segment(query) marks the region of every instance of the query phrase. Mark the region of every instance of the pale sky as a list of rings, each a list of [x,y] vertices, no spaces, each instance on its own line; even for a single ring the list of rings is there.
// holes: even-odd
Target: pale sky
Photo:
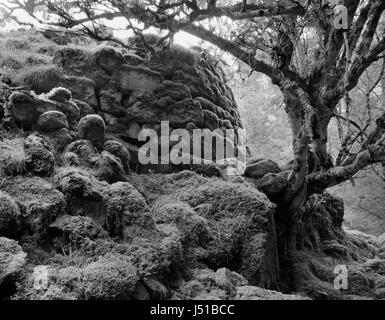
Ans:
[[[123,18],[118,18],[111,21],[104,20],[103,22],[108,26],[114,29],[122,29],[124,30],[118,30],[114,31],[114,35],[119,38],[126,38],[133,34],[123,29],[127,26],[127,21]],[[187,47],[196,46],[201,43],[201,39],[184,32],[180,32],[175,35],[174,42],[183,46]],[[38,23],[26,13],[21,10],[16,11],[17,18],[21,21],[30,22],[34,24],[37,28],[41,27],[44,28],[44,26]],[[10,22],[4,27],[0,27],[0,31],[7,31],[19,28],[23,26],[21,26],[14,22]],[[7,0],[0,0],[0,3],[7,3]],[[148,31],[154,33],[158,32],[154,29]]]

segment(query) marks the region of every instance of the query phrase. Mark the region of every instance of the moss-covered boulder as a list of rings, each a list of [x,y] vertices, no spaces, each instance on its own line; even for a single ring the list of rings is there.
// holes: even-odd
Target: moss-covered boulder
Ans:
[[[21,274],[24,267],[26,263],[26,255],[16,241],[12,240],[2,237],[0,237],[0,297],[4,297],[13,294],[16,290],[16,282]]]
[[[150,213],[150,208],[141,194],[129,183],[119,182],[112,185],[109,189],[106,198],[106,215],[104,224],[105,228],[111,236],[119,236],[129,239],[138,235],[146,230],[150,230],[154,231],[155,225]]]
[[[41,130],[46,133],[51,132],[57,131],[63,128],[69,129],[69,126],[67,121],[67,117],[61,112],[55,111],[48,111],[39,116],[38,123],[40,130]]]
[[[184,243],[187,247],[204,246],[208,242],[211,236],[210,232],[209,223],[207,220],[198,214],[186,203],[168,198],[160,198],[154,205],[152,210],[155,221],[158,225],[175,225],[179,230]]]
[[[71,153],[76,155],[77,156],[77,160],[81,165],[86,166],[91,166],[92,162],[92,160],[97,154],[97,152],[95,148],[92,143],[88,140],[77,140],[72,143],[68,145],[65,151],[65,154]]]
[[[80,139],[87,140],[91,141],[94,146],[99,149],[103,146],[105,137],[105,124],[103,118],[97,115],[87,115],[80,120],[78,124],[78,133]]]
[[[37,177],[22,177],[21,176],[8,179],[2,185],[2,189],[9,194],[12,194],[15,201],[20,209],[21,214],[20,219],[23,225],[22,231],[24,234],[33,233],[37,233],[39,236],[45,234],[50,224],[60,215],[66,212],[67,206],[66,200],[63,194],[59,191],[49,182]]]
[[[27,171],[35,175],[42,177],[51,176],[53,173],[55,166],[55,158],[54,151],[51,144],[46,137],[42,136],[34,135],[29,135],[24,142],[25,162],[25,167]]]
[[[252,161],[247,165],[245,173],[245,176],[253,178],[258,180],[259,179],[263,178],[266,174],[273,174],[280,173],[281,171],[278,165],[274,161],[267,159],[257,159]]]
[[[73,167],[59,169],[54,178],[54,183],[57,189],[61,191],[65,195],[68,206],[68,211],[70,215],[77,216],[88,216],[101,225],[102,225],[105,218],[105,210],[104,195],[108,187],[108,184],[99,181],[88,171]]]
[[[275,287],[278,274],[278,267],[275,230],[274,223],[274,205],[268,200],[266,196],[247,184],[236,184],[219,180],[215,181],[206,180],[200,185],[194,188],[186,187],[176,192],[178,199],[187,202],[193,208],[198,208],[203,216],[211,224],[212,239],[207,245],[209,265],[219,267],[227,264],[236,265],[236,269],[252,283],[265,287]]]
[[[21,214],[16,202],[8,195],[0,191],[0,237],[14,238],[20,232],[21,228],[20,218]]]
[[[119,141],[109,140],[104,144],[103,149],[113,155],[120,160],[121,163],[125,171],[128,172],[130,171],[130,161],[131,157],[129,152],[127,148],[121,143]]]
[[[109,183],[114,183],[120,181],[125,181],[124,173],[124,169],[120,159],[116,157],[107,151],[103,151],[100,155],[96,156],[92,160],[92,165],[96,178],[102,181],[105,181]]]
[[[139,280],[136,269],[125,255],[114,255],[110,254],[102,257],[97,261],[88,265],[81,270],[82,282],[83,284],[80,289],[81,294],[86,299],[112,300],[117,299],[122,300],[131,298],[135,291],[137,281]]]

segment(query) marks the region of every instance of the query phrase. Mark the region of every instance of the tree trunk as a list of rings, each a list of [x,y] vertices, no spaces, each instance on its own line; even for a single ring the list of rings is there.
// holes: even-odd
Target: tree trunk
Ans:
[[[326,107],[321,107],[316,110],[313,120],[312,127],[312,145],[310,158],[309,165],[309,172],[324,171],[329,169],[333,166],[333,162],[331,157],[327,150],[328,134],[328,127],[332,116],[334,112],[333,109],[325,108]]]
[[[297,234],[301,233],[299,225],[304,205],[309,196],[308,181],[308,175],[317,172],[325,172],[334,166],[331,158],[327,151],[327,143],[328,125],[335,109],[321,105],[313,106],[308,94],[291,83],[281,88],[284,95],[285,107],[291,127],[293,142],[294,160],[292,170],[288,178],[289,183],[284,198],[280,207],[280,217],[285,229],[286,246],[288,251],[297,249]]]
[[[286,247],[287,252],[296,249],[297,223],[302,211],[303,206],[307,198],[307,187],[306,176],[308,175],[309,145],[311,139],[309,122],[311,118],[309,115],[309,106],[301,98],[297,88],[290,87],[286,87],[283,91],[288,116],[291,127],[293,142],[294,159],[292,171],[288,178],[289,184],[284,197],[280,210],[281,214],[280,217],[284,227]]]
[[[382,82],[382,107],[384,111],[385,109],[385,72],[383,73]],[[384,177],[385,175],[385,161],[383,161],[382,164],[383,172]],[[385,64],[385,57],[383,63]]]

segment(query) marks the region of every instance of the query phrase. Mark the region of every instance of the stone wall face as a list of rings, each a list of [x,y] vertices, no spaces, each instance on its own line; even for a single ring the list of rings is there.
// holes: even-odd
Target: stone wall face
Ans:
[[[189,129],[206,128],[211,130],[220,129],[237,129],[241,128],[240,116],[231,90],[226,84],[224,73],[220,68],[216,67],[212,58],[203,54],[180,47],[168,48],[146,57],[140,57],[143,52],[137,51],[124,55],[112,48],[102,48],[92,53],[75,48],[65,47],[56,51],[53,62],[64,70],[65,79],[59,84],[72,92],[74,98],[87,103],[98,113],[102,115],[106,122],[107,132],[114,134],[128,142],[136,144],[140,130],[152,128],[159,132],[161,121],[169,121],[170,129],[185,128]]]
[[[52,65],[38,77],[33,77],[35,82],[40,80],[53,89],[49,92],[31,89],[4,89],[7,94],[1,94],[3,106],[0,120],[3,126],[13,128],[19,127],[26,131],[38,131],[54,139],[60,152],[65,150],[70,143],[79,139],[80,120],[88,115],[95,114],[102,117],[105,124],[105,139],[100,144],[112,140],[123,144],[130,153],[130,165],[135,167],[143,162],[138,160],[139,149],[145,142],[139,139],[140,132],[144,129],[154,129],[158,136],[167,137],[175,129],[187,129],[190,146],[181,150],[185,160],[212,165],[211,161],[203,162],[202,158],[216,161],[237,156],[239,143],[238,130],[242,128],[240,117],[232,91],[227,85],[224,72],[213,58],[201,50],[191,50],[178,46],[168,47],[152,52],[138,40],[132,40],[133,50],[121,50],[111,47],[100,47],[92,51],[82,47],[66,46],[57,47],[52,59]],[[201,142],[201,152],[195,152],[192,131],[196,129],[221,130],[213,135],[213,142]],[[178,141],[171,142],[164,148],[159,139],[159,145],[163,148],[156,167],[144,166],[145,170],[150,169],[175,172],[175,167],[168,163],[163,169],[159,164],[165,164],[163,151],[169,152]],[[231,153],[217,156],[216,152],[220,143],[223,152],[228,151],[230,145]],[[235,136],[230,138],[221,136],[229,129],[234,130]],[[169,134],[164,132],[161,125],[164,120],[168,122]],[[47,127],[47,119],[56,121],[54,130]],[[46,116],[46,112],[59,112],[63,115],[51,113]],[[243,162],[241,166],[240,172],[244,171]],[[41,87],[34,82],[34,87]]]

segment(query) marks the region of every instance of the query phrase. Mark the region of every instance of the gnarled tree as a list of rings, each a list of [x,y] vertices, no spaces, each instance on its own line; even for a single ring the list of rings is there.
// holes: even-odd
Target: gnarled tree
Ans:
[[[349,117],[350,91],[355,88],[362,74],[374,63],[384,58],[385,42],[385,28],[382,22],[385,5],[384,0],[348,0],[344,1],[306,0],[261,1],[257,0],[85,0],[76,1],[9,0],[9,5],[0,5],[4,14],[9,18],[17,19],[14,13],[21,8],[39,23],[71,29],[77,28],[100,40],[122,41],[111,38],[103,38],[99,31],[106,21],[117,18],[125,18],[129,29],[139,36],[148,28],[153,27],[168,31],[162,42],[170,41],[177,32],[184,31],[210,43],[245,63],[254,71],[265,74],[281,89],[292,131],[294,159],[285,196],[281,204],[281,216],[287,227],[287,243],[291,249],[296,245],[294,227],[303,205],[309,195],[322,191],[350,179],[359,171],[374,163],[385,163],[385,113],[364,128],[356,127]],[[352,130],[337,159],[333,159],[328,153],[328,127],[333,117],[338,117],[351,126]],[[342,3],[347,10],[347,29],[336,28],[335,20],[346,12],[335,12]],[[52,14],[46,19],[40,18],[38,11],[43,5]],[[338,113],[337,107],[343,101],[343,115]],[[357,140],[354,135],[364,137]]]

